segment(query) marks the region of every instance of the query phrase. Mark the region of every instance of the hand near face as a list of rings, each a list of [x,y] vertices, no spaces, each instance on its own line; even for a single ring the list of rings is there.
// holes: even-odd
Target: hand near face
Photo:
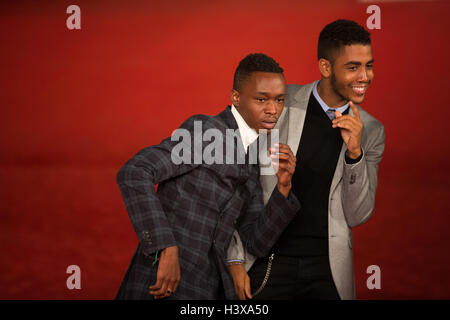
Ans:
[[[350,101],[349,104],[355,116],[347,115],[343,115],[338,111],[335,112],[336,118],[332,122],[332,128],[340,128],[341,135],[343,140],[346,145],[348,150],[348,154],[350,158],[354,159],[358,158],[361,154],[361,142],[362,130],[363,126],[358,109],[354,105],[352,101]]]
[[[275,144],[275,148],[269,148],[270,155],[274,169],[275,169],[278,180],[277,186],[279,191],[287,198],[290,190],[292,186],[291,180],[293,175],[295,171],[296,163],[296,158],[288,145],[280,143],[281,144]]]

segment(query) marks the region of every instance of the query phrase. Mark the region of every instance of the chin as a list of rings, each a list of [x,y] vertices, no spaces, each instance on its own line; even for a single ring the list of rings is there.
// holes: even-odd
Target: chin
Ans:
[[[258,131],[258,135],[259,134],[266,132],[267,135],[269,135],[272,129],[262,128],[260,128],[256,131]]]
[[[363,103],[365,96],[351,96],[350,99],[353,103],[358,104],[359,104]]]

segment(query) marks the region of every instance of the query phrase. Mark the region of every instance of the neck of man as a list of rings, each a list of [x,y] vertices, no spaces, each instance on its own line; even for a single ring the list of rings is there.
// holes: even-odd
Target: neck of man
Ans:
[[[319,95],[326,104],[331,108],[335,109],[340,107],[346,104],[348,101],[340,95],[333,89],[330,78],[322,78],[319,82],[317,86],[317,91]]]

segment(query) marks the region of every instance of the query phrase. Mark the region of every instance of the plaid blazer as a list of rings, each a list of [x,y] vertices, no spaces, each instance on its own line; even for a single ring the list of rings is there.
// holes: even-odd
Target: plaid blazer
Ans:
[[[144,148],[122,166],[117,174],[117,182],[134,229],[139,239],[139,243],[117,295],[116,299],[152,299],[148,287],[156,282],[158,261],[155,257],[158,251],[170,246],[178,246],[181,278],[178,288],[169,299],[237,299],[232,279],[226,264],[226,252],[234,231],[238,231],[247,250],[254,255],[260,257],[267,255],[280,234],[295,215],[301,205],[292,193],[287,199],[276,188],[266,206],[263,203],[262,188],[259,179],[259,166],[246,163],[239,164],[195,163],[195,152],[204,149],[212,143],[198,135],[199,124],[205,136],[208,129],[213,129],[225,137],[227,129],[239,129],[229,107],[228,107],[217,116],[195,115],[184,122],[180,128],[184,135],[181,142],[167,138],[158,145]],[[235,139],[215,139],[223,148],[223,154],[227,148],[234,147],[234,150],[243,152],[243,145],[238,134]],[[173,148],[187,147],[183,152],[172,152]],[[191,159],[177,165],[183,156]],[[237,151],[231,154],[236,161]],[[227,163],[224,155],[222,163]],[[156,192],[154,184],[159,184]]]

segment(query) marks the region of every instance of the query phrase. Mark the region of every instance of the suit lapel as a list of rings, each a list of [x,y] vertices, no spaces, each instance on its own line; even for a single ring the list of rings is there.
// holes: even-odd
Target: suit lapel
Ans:
[[[287,144],[290,146],[293,153],[296,154],[298,149],[300,140],[302,133],[308,104],[311,93],[315,83],[312,83],[301,87],[297,92],[294,97],[295,103],[289,108],[288,127],[288,137]]]
[[[230,106],[227,107],[227,108],[218,115],[225,123],[227,129],[231,129],[235,130],[239,129],[238,125],[235,118],[234,117]],[[245,152],[241,134],[240,130],[238,130],[238,132],[237,141],[234,142],[234,146],[235,150],[242,154],[245,154]],[[225,134],[224,138],[226,141],[226,132],[223,133]]]
[[[345,143],[343,142],[340,154],[336,168],[334,174],[330,190],[330,196],[341,180],[342,178],[343,172],[342,168],[344,164],[345,154],[346,150],[347,152],[347,147]],[[347,113],[351,116],[355,116],[351,108],[349,106],[349,113]]]

